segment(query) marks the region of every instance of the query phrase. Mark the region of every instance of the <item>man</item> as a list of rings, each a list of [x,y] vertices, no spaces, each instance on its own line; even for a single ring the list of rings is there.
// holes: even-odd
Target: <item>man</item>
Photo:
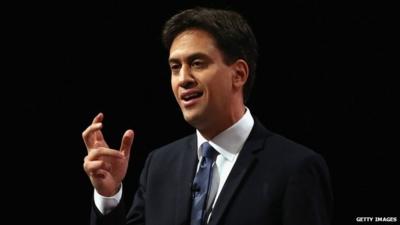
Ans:
[[[140,178],[140,183],[131,208],[127,214],[121,201],[122,181],[125,176],[134,135],[133,130],[129,130],[123,135],[120,151],[108,148],[101,131],[103,118],[103,114],[97,115],[90,126],[82,133],[88,152],[84,164],[84,169],[88,175],[95,189],[94,203],[91,218],[91,224],[197,225],[201,224],[224,225],[295,225],[330,225],[332,206],[332,196],[327,166],[320,156],[307,148],[269,131],[251,115],[250,110],[245,106],[255,75],[257,52],[257,44],[250,27],[240,15],[232,11],[198,8],[184,11],[174,16],[165,24],[163,32],[163,41],[169,52],[169,63],[171,71],[171,87],[186,121],[196,129],[196,133],[160,148],[149,154]]]

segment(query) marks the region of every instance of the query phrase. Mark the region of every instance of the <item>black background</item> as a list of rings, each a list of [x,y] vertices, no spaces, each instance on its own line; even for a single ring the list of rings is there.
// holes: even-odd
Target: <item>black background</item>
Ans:
[[[86,151],[80,135],[99,111],[105,113],[104,132],[110,145],[117,149],[124,130],[132,128],[136,133],[129,170],[125,184],[126,200],[129,204],[146,156],[153,149],[194,131],[183,119],[170,89],[167,59],[168,53],[161,44],[160,35],[163,23],[171,16],[180,10],[197,5],[217,7],[237,10],[245,17],[253,28],[260,46],[260,56],[255,86],[248,107],[269,129],[307,146],[322,154],[330,168],[335,199],[335,213],[334,224],[354,224],[357,216],[399,216],[399,189],[398,178],[399,164],[395,153],[398,149],[394,107],[399,104],[395,94],[395,73],[392,49],[395,44],[392,7],[384,3],[361,1],[330,1],[294,0],[274,2],[248,1],[177,1],[165,3],[153,1],[102,1],[17,2],[10,6],[10,15],[6,17],[6,67],[3,79],[4,118],[5,144],[5,163],[10,160],[12,166],[6,166],[5,189],[14,192],[9,208],[20,216],[12,218],[18,221],[36,221],[46,223],[88,224],[92,187],[82,168],[83,161]]]

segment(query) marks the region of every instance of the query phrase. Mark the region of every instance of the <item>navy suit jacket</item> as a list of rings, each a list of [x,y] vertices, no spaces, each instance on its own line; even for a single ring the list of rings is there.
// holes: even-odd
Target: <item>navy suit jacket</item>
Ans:
[[[214,207],[209,225],[327,225],[331,223],[333,199],[328,169],[324,160],[320,155],[305,147],[267,130],[256,120],[253,128],[227,179]],[[149,154],[140,178],[140,183],[131,208],[127,215],[122,202],[110,213],[104,216],[93,205],[91,216],[91,225],[120,225],[124,224],[135,225],[139,224],[154,225],[190,225],[191,197],[191,185],[194,178],[198,161],[197,156],[197,139],[195,133],[158,149]]]

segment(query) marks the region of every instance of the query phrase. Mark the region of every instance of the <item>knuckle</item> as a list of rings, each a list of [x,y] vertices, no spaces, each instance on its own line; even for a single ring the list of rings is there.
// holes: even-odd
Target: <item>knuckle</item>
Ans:
[[[92,157],[90,158],[96,157],[99,153],[99,149],[95,148],[94,148],[90,149],[90,150],[88,154],[88,156]]]
[[[88,134],[88,129],[90,128],[88,128],[82,132],[82,137],[85,138],[86,138]]]
[[[88,166],[86,161],[85,163],[84,161],[83,166],[84,171],[88,172],[86,171],[88,171]]]

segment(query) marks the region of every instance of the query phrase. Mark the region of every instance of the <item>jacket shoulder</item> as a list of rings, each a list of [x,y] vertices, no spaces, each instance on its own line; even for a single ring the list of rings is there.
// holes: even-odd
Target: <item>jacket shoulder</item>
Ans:
[[[181,153],[186,150],[194,149],[196,145],[197,141],[195,133],[187,136],[160,147],[152,151],[151,154],[155,157],[164,157],[171,156],[173,157]]]
[[[287,164],[296,164],[313,159],[319,161],[324,161],[322,157],[319,153],[312,149],[304,145],[290,139],[282,135],[273,132],[267,129],[257,120],[255,127],[255,137],[258,133],[258,139],[264,139],[263,144],[263,150],[261,154],[268,158],[273,158],[275,162],[279,162]]]

